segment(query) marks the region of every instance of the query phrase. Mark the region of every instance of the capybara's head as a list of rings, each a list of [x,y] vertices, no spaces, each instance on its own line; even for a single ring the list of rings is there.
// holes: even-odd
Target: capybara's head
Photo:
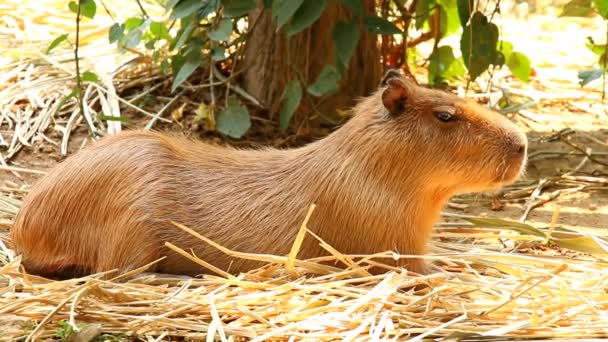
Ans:
[[[503,116],[473,101],[464,99],[446,92],[422,87],[391,70],[383,79],[380,97],[384,109],[381,114],[383,122],[391,127],[385,135],[395,147],[401,146],[403,153],[414,153],[417,158],[407,158],[418,165],[403,165],[424,173],[426,181],[432,185],[456,191],[474,191],[498,188],[515,181],[523,171],[526,162],[527,138],[518,127]]]

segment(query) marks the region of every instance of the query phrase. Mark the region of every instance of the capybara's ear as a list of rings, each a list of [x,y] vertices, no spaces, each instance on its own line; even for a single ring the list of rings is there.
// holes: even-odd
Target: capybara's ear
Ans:
[[[389,69],[384,75],[381,80],[380,85],[381,87],[386,86],[389,79],[394,78],[399,78],[403,77],[403,75],[399,69]]]
[[[382,101],[384,106],[388,112],[392,116],[397,116],[405,112],[406,108],[406,104],[408,97],[410,84],[408,84],[409,82],[400,77],[398,78],[391,78],[386,81],[386,88],[382,94]]]

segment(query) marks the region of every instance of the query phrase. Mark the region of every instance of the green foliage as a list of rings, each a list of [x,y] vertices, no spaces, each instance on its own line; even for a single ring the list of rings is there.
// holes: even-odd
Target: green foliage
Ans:
[[[527,56],[520,52],[513,52],[510,56],[506,61],[506,63],[509,68],[514,76],[523,81],[526,82],[528,81],[531,74],[531,62]]]
[[[361,18],[364,14],[363,0],[342,0],[342,3],[355,15]]]
[[[183,0],[176,3],[172,10],[171,14],[169,18],[172,20],[180,19],[184,17],[188,16],[192,14],[200,8],[205,6],[205,1],[197,0]]]
[[[172,38],[171,37],[167,28],[165,24],[161,22],[151,22],[150,25],[150,32],[155,38],[160,39],[170,40]]]
[[[172,92],[187,79],[199,66],[201,64],[202,56],[199,49],[194,48],[187,53],[185,57],[177,56],[173,59],[174,63],[173,67],[174,73],[174,79],[172,87]]]
[[[463,27],[464,27],[468,24],[470,17],[475,5],[474,0],[457,0],[457,9],[460,22],[462,26]]]
[[[103,342],[116,342],[127,341],[129,340],[129,336],[121,333],[122,334],[102,334],[96,337],[94,341]]]
[[[341,79],[341,75],[334,66],[329,65],[325,65],[318,77],[314,83],[308,87],[308,91],[311,95],[319,97],[325,95],[335,92],[338,88],[338,83]]]
[[[596,44],[591,36],[587,36],[586,47],[598,57],[598,62],[599,68],[588,70],[579,71],[578,76],[580,85],[584,86],[591,82],[604,76],[608,70],[607,61],[608,63],[608,41],[603,44]],[[586,17],[590,16],[594,11],[605,19],[608,19],[608,0],[572,0],[565,5],[561,16]]]
[[[311,26],[321,15],[326,6],[326,0],[316,0],[314,1],[305,1],[298,9],[294,14],[289,24],[286,29],[286,32],[289,37]],[[289,1],[291,0],[284,0]]]
[[[398,34],[402,33],[395,25],[383,18],[375,16],[368,16],[363,18],[363,22],[366,28],[369,32],[386,35]]]
[[[429,59],[429,67],[428,82],[431,84],[439,84],[448,81],[452,81],[460,77],[464,76],[465,72],[466,72],[465,67],[461,58],[455,58],[452,48],[453,47],[445,45],[438,48],[433,52]]]
[[[460,28],[460,22],[458,10],[456,0],[438,0],[440,11],[440,22],[439,27],[440,35],[443,37],[451,35],[457,32]]]
[[[83,16],[91,19],[94,18],[97,9],[96,4],[94,0],[79,0],[79,4],[78,4],[74,1],[70,1],[68,4],[70,11],[74,13],[78,13],[78,5],[80,5],[80,14]]]
[[[125,25],[123,24],[115,23],[110,27],[109,32],[109,41],[110,43],[114,43],[118,41],[123,37],[125,29]]]
[[[282,131],[286,130],[292,117],[299,105],[301,101],[302,97],[302,89],[299,80],[292,80],[286,87],[284,93],[282,97],[282,103],[281,108],[279,114],[279,126]]]
[[[574,230],[568,229],[561,227],[557,227],[551,232],[546,229],[540,229],[528,224],[507,220],[494,218],[468,217],[460,217],[473,224],[473,227],[480,228],[490,228],[515,231],[523,235],[535,236],[544,238],[549,243],[554,244],[560,247],[600,256],[604,256],[608,255],[608,246],[599,239],[584,233],[580,233]]]
[[[415,28],[419,30],[423,28],[426,24],[428,27],[428,21],[437,6],[436,0],[421,0],[417,1],[415,11]]]
[[[584,86],[589,83],[603,76],[608,70],[608,68],[603,68],[599,69],[589,70],[583,71],[579,71],[578,74],[579,82],[581,86]]]
[[[341,21],[336,23],[334,30],[334,41],[336,48],[336,62],[338,69],[342,72],[346,70],[349,64],[351,58],[358,44],[360,37],[360,31],[356,22],[352,21],[347,22]]]
[[[240,103],[240,101],[234,96],[230,96],[228,99],[226,108],[220,112],[217,118],[217,123],[216,127],[218,131],[233,138],[241,138],[247,131],[251,125],[250,115],[246,107]]]
[[[604,19],[608,19],[608,0],[593,0],[593,4],[595,9]]]
[[[99,80],[98,76],[94,73],[90,71],[84,71],[86,72],[82,73],[81,78],[82,81],[95,82],[99,82]]]
[[[562,13],[559,16],[576,17],[586,17],[590,15],[593,11],[591,7],[592,0],[572,0],[564,6]]]
[[[232,20],[230,19],[225,19],[220,22],[220,23],[217,28],[209,32],[208,33],[209,38],[215,41],[229,41],[232,33]]]
[[[273,16],[276,20],[277,26],[279,29],[285,25],[292,17],[296,12],[300,6],[304,3],[304,0],[277,0],[273,2],[272,13],[273,11]]]
[[[529,59],[520,52],[509,62],[499,44],[499,31],[497,26],[489,20],[490,17],[476,10],[476,4],[474,0],[421,0],[416,3],[414,28],[431,30],[433,17],[439,14],[439,39],[461,32],[460,47],[461,57],[456,56],[453,50],[446,46],[436,48],[429,57],[429,84],[435,84],[453,81],[463,77],[468,72],[471,81],[478,77],[492,66],[499,67],[505,65],[510,68],[513,75],[526,82],[529,78],[531,73],[531,64]]]
[[[162,71],[173,74],[172,92],[176,90],[201,67],[224,61],[234,62],[236,48],[241,49],[247,37],[240,24],[247,20],[246,15],[258,5],[257,0],[166,0],[165,5],[169,21],[151,21],[148,17],[137,16],[113,24],[109,29],[108,40],[121,48],[136,48],[142,44],[159,64]],[[463,57],[457,56],[451,47],[438,45],[429,58],[429,83],[434,84],[454,81],[465,76],[467,71],[471,79],[475,79],[491,66],[508,66],[516,77],[526,81],[530,75],[530,60],[523,54],[506,49],[498,41],[498,27],[489,21],[489,17],[476,10],[478,6],[475,0],[419,0],[408,24],[424,31],[431,30],[433,20],[439,20],[439,33],[432,38],[440,39],[461,32],[460,53]],[[280,129],[286,129],[301,101],[327,96],[335,92],[349,65],[360,41],[364,30],[378,35],[400,35],[404,33],[402,21],[395,25],[395,18],[402,18],[398,13],[388,18],[366,13],[363,0],[335,0],[341,2],[351,13],[350,19],[329,24],[326,31],[332,35],[335,46],[335,62],[324,66],[314,80],[304,84],[299,70],[294,70],[287,82],[278,119]],[[263,5],[272,15],[276,24],[276,31],[288,38],[305,30],[318,21],[328,6],[328,0],[263,0]],[[217,114],[217,130],[232,137],[241,137],[250,125],[248,111],[232,97],[225,109]],[[95,0],[80,0],[82,16],[94,16],[96,7]],[[50,51],[65,40],[61,40],[49,47]]]
[[[68,341],[74,336],[76,332],[72,326],[67,322],[62,320],[57,323],[59,327],[56,331],[55,333],[57,337],[59,337],[61,341]],[[79,328],[82,326],[79,324],[77,324],[77,327]]]
[[[105,121],[116,121],[126,123],[130,122],[129,121],[129,119],[125,117],[121,116],[120,117],[114,116],[99,115],[96,117],[100,120]]]
[[[222,0],[221,2],[223,6],[224,10],[223,15],[229,18],[240,17],[245,15],[256,7],[257,1],[255,0]]]
[[[51,52],[52,50],[58,46],[63,42],[67,41],[68,35],[69,34],[63,34],[59,36],[50,43],[46,51],[47,54]]]
[[[495,64],[498,54],[497,50],[498,36],[498,29],[496,25],[488,21],[485,15],[480,12],[475,12],[472,16],[468,25],[464,28],[460,43],[461,50],[464,62],[469,72],[471,79],[475,79],[483,72],[488,69],[491,64]]]

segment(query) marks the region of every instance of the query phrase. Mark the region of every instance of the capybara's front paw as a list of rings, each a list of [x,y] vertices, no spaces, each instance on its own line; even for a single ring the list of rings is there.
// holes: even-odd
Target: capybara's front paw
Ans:
[[[433,273],[433,270],[430,264],[426,260],[422,259],[411,259],[407,261],[407,264],[405,268],[410,272],[415,273],[419,275],[427,275]]]

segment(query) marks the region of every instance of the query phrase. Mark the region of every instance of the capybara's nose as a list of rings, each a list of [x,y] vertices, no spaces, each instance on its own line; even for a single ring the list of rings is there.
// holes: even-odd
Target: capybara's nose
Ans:
[[[520,133],[517,133],[510,137],[509,141],[508,142],[508,148],[511,154],[516,157],[521,157],[525,156],[527,149],[527,140],[525,135]]]
[[[526,144],[522,144],[524,143],[516,145],[516,154],[521,155],[523,155],[525,153],[526,149]]]

